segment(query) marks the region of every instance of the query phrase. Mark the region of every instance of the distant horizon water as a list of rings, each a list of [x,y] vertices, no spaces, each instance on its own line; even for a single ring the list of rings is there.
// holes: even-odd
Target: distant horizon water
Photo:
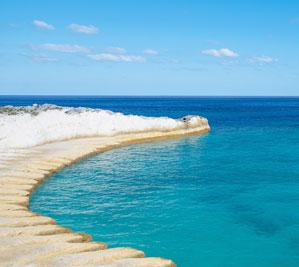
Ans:
[[[58,97],[143,97],[147,98],[148,97],[181,97],[201,97],[205,98],[208,97],[215,98],[213,97],[228,98],[230,97],[235,98],[260,98],[258,97],[265,98],[278,98],[299,97],[299,95],[145,95],[147,94],[139,95],[123,95],[119,94],[111,95],[106,94],[108,95],[77,94],[72,95],[66,94],[56,95],[58,94],[29,94],[25,95],[19,94],[0,94],[0,97],[51,97],[49,96]]]

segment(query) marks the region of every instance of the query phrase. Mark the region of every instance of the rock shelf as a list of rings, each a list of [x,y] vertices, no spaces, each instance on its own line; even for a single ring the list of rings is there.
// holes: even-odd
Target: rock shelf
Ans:
[[[26,149],[16,149],[7,152],[7,156],[2,154],[0,165],[0,262],[1,267],[44,266],[76,266],[93,267],[97,266],[106,267],[174,267],[175,263],[170,260],[152,257],[146,257],[142,251],[130,248],[107,248],[106,244],[93,241],[90,235],[83,233],[76,233],[69,229],[59,225],[51,218],[31,212],[29,208],[29,198],[32,191],[49,176],[63,168],[81,159],[113,148],[130,144],[194,134],[200,134],[210,131],[208,126],[194,128],[190,128],[167,132],[156,132],[129,134],[105,137],[84,138],[46,144]]]

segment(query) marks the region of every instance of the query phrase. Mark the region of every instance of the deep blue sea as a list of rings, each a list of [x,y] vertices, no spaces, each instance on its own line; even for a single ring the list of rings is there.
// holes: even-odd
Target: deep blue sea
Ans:
[[[79,106],[108,109],[122,112],[150,116],[166,116],[177,118],[189,114],[196,114],[208,117],[212,131],[204,136],[187,137],[141,144],[115,149],[84,160],[55,174],[39,187],[32,197],[30,205],[32,210],[55,218],[57,222],[74,230],[92,234],[95,240],[106,242],[110,247],[127,246],[140,249],[150,256],[160,256],[173,259],[179,267],[299,267],[299,98],[177,97],[2,97],[0,99],[0,104],[23,105],[38,103],[50,103],[66,106]]]

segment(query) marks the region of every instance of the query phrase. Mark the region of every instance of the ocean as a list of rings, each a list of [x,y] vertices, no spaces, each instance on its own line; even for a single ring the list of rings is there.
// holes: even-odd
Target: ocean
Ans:
[[[47,103],[63,106],[98,108],[131,114],[147,116],[163,116],[177,118],[190,114],[203,116],[209,119],[211,132],[202,136],[192,136],[127,146],[109,151],[81,161],[55,174],[39,187],[31,197],[30,208],[34,211],[52,217],[59,223],[74,230],[91,234],[95,240],[106,242],[109,247],[126,246],[143,250],[149,256],[159,256],[172,259],[180,267],[295,267],[299,265],[299,98],[257,97],[128,97],[59,96],[0,96],[0,105],[27,105]]]

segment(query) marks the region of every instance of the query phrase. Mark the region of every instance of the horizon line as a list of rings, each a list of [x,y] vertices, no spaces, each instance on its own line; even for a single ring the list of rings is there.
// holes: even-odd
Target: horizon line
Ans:
[[[248,98],[252,97],[253,98],[261,98],[265,97],[280,98],[298,98],[299,96],[299,95],[120,95],[101,95],[85,94],[87,95],[79,94],[73,94],[75,95],[67,94],[16,94],[0,94],[0,97],[33,97],[31,96],[40,97],[212,97],[210,98],[216,97],[214,98],[221,97],[227,97],[227,98],[231,97]]]

